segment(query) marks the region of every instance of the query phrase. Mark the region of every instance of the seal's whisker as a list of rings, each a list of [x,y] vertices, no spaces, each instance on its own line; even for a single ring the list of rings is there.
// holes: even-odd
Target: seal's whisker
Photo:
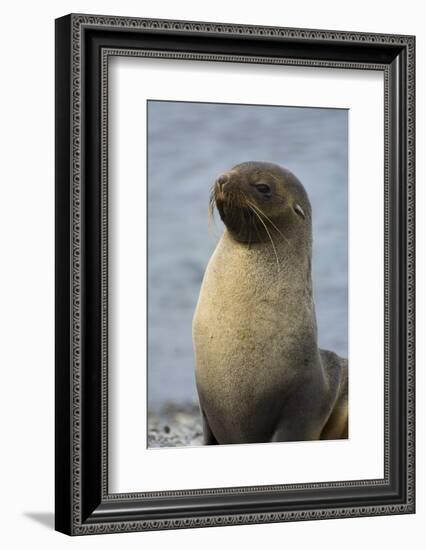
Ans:
[[[254,208],[262,215],[263,215],[266,220],[272,225],[285,241],[289,244],[289,242],[288,240],[281,231],[272,221],[261,209],[254,204],[247,200],[247,203]]]
[[[212,190],[210,194],[208,208],[208,232],[211,237],[213,234],[213,227],[215,219],[214,214],[216,205],[214,189],[213,187]]]
[[[213,215],[215,206],[215,194],[214,189],[212,189],[209,196],[208,206],[209,208],[209,212],[212,216]]]
[[[262,239],[262,238],[259,231],[258,225],[259,224],[255,223],[255,218],[253,218],[253,224],[252,224],[256,230],[257,235],[259,239],[260,242]],[[251,208],[250,211],[252,212]]]
[[[245,226],[247,221],[246,219],[245,210],[240,206],[239,210],[240,214],[240,217],[241,227],[243,227]],[[241,205],[245,198],[244,193],[240,192],[238,199],[239,205]]]
[[[280,265],[278,256],[275,245],[273,241],[272,237],[266,225],[258,213],[253,209],[252,209],[250,205],[249,204],[249,208],[251,208],[253,212],[258,218],[264,227],[268,235],[272,245],[276,259],[278,268],[278,270],[280,269]]]

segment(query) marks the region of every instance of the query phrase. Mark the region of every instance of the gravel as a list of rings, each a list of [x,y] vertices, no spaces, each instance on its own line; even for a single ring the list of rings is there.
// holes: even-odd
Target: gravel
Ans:
[[[169,403],[158,411],[149,411],[148,416],[148,448],[192,446],[199,446],[203,444],[203,436],[201,418],[198,406],[190,404],[184,405],[180,405]]]

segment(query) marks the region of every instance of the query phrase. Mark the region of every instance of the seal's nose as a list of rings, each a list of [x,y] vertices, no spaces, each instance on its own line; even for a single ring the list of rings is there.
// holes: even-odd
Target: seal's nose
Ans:
[[[225,185],[229,180],[229,176],[226,174],[222,174],[217,178],[216,182],[219,187],[219,190],[222,191]]]

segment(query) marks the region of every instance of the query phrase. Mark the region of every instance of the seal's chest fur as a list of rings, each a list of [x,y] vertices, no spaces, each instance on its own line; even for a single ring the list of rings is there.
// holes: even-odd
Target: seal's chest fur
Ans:
[[[258,418],[255,425],[259,425],[259,415],[264,415],[263,426],[271,423],[271,430],[280,411],[280,401],[273,397],[278,392],[283,397],[290,387],[295,376],[294,365],[302,365],[311,358],[305,356],[306,342],[299,339],[302,332],[307,339],[315,339],[315,328],[312,324],[313,307],[309,289],[301,278],[294,283],[292,266],[283,265],[279,271],[268,249],[250,249],[226,241],[220,242],[208,265],[204,278],[193,322],[193,337],[196,362],[196,378],[201,404],[207,410],[214,410],[214,418],[227,423],[227,434],[246,434],[245,438],[259,440],[259,436],[253,428],[253,413]]]

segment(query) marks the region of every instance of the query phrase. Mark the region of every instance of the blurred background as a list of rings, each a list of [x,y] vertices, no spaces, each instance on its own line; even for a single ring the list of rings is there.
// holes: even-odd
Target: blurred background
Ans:
[[[223,230],[219,216],[209,230],[207,210],[210,188],[218,174],[238,163],[250,160],[272,161],[289,169],[303,182],[312,203],[314,248],[313,253],[313,279],[320,347],[332,350],[345,357],[348,353],[348,111],[340,109],[281,107],[158,101],[148,101],[148,443],[150,447],[198,444],[202,434],[198,416],[191,332],[191,324],[205,267]]]

